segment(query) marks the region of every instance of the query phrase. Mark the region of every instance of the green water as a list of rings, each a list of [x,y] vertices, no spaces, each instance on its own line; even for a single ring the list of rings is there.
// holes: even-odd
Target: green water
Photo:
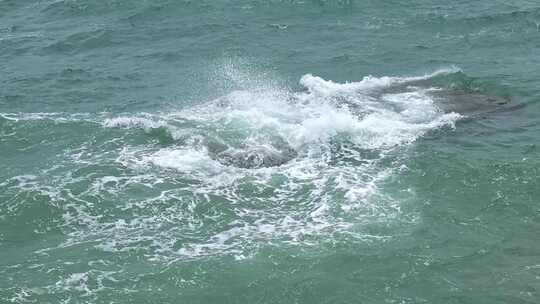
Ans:
[[[0,9],[0,303],[540,303],[540,5],[535,1],[292,1],[131,1],[115,0],[1,1]]]

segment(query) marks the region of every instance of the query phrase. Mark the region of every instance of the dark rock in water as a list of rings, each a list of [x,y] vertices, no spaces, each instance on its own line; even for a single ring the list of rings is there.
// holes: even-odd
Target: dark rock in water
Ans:
[[[208,141],[206,144],[209,150],[211,157],[224,165],[237,167],[241,168],[252,169],[267,167],[273,167],[282,165],[297,157],[297,151],[292,148],[281,138],[273,138],[268,141],[268,143],[259,145],[246,145],[239,147],[230,147],[222,143],[212,141]]]
[[[422,92],[431,97],[439,108],[445,112],[454,112],[469,116],[483,115],[487,113],[512,110],[519,106],[512,104],[511,99],[507,97],[489,93],[471,84],[474,81],[470,79],[461,79],[462,84],[456,86],[442,83],[438,83],[437,79],[428,78],[430,79],[422,79],[393,84],[392,85],[378,88],[365,92],[368,97],[374,100],[381,100],[386,94],[397,94],[416,91]],[[459,78],[456,82],[460,82]]]
[[[217,160],[221,163],[226,165],[249,169],[253,168],[272,167],[279,166],[288,162],[297,156],[297,152],[293,149],[289,147],[281,150],[278,150],[273,147],[261,146],[247,149],[230,149],[217,154]]]
[[[480,93],[468,92],[456,90],[437,90],[429,93],[434,99],[438,106],[445,112],[455,112],[467,115],[472,115],[486,113],[500,108],[510,103],[510,99],[502,97],[482,94]]]

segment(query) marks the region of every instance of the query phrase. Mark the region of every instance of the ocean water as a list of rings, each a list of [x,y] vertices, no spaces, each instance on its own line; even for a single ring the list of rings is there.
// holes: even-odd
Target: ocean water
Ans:
[[[540,303],[540,2],[531,0],[451,1],[419,0],[404,1],[304,0],[272,1],[72,0],[2,0],[0,8],[0,303],[469,303]]]

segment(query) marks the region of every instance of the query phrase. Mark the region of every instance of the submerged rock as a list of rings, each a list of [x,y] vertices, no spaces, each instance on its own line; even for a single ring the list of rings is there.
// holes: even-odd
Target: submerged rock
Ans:
[[[248,169],[253,169],[267,167],[274,167],[282,165],[297,157],[298,152],[294,149],[282,139],[274,138],[267,143],[255,145],[253,144],[250,145],[246,144],[239,147],[231,147],[222,143],[212,142],[207,142],[207,146],[211,157],[224,165]]]
[[[439,91],[435,91],[428,93],[433,97],[436,104],[445,112],[455,112],[466,115],[474,115],[487,113],[496,110],[506,108],[510,102],[509,98],[472,92],[468,92],[459,90],[441,90]]]
[[[290,147],[285,147],[281,149],[277,149],[271,146],[259,146],[246,149],[229,149],[218,154],[217,155],[217,160],[221,163],[226,165],[249,169],[253,168],[272,167],[283,165],[293,159],[297,156],[297,152]]]

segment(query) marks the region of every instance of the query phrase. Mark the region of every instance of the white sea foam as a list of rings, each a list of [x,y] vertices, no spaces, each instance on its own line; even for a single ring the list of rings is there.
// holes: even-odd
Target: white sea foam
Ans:
[[[203,150],[185,149],[173,149],[175,150],[162,149],[151,155],[143,157],[142,162],[148,162],[161,167],[172,168],[182,172],[204,171],[210,174],[217,172],[223,166],[209,157],[207,152]]]
[[[127,117],[118,117],[106,119],[103,123],[104,126],[112,128],[117,127],[132,128],[130,127],[140,128],[148,130],[149,129],[162,127],[166,125],[166,121],[155,121],[147,118],[139,117]]]
[[[397,84],[401,84],[416,81],[429,79],[440,75],[453,74],[462,70],[454,66],[452,67],[438,70],[432,73],[421,76],[409,77],[393,77],[385,76],[381,77],[367,76],[358,82],[336,83],[330,80],[324,80],[323,78],[309,74],[304,75],[300,80],[300,84],[307,88],[310,93],[320,95],[324,95],[349,94],[379,88],[386,87]]]
[[[22,112],[16,113],[4,112],[0,113],[0,117],[14,122],[35,121],[47,120],[57,124],[69,123],[78,122],[99,123],[100,119],[99,115],[94,114],[90,113],[73,113],[51,112]]]
[[[399,172],[403,162],[399,152],[431,130],[444,127],[453,128],[460,115],[441,111],[427,92],[433,88],[405,86],[386,92],[386,88],[458,71],[452,68],[417,77],[366,77],[359,82],[339,83],[307,74],[299,80],[305,90],[299,92],[273,85],[245,85],[249,80],[228,70],[234,81],[243,85],[222,97],[187,109],[162,113],[123,114],[113,118],[109,112],[98,116],[104,131],[118,135],[120,131],[110,132],[110,128],[125,129],[125,136],[107,140],[113,150],[99,151],[93,144],[85,144],[78,149],[66,150],[70,164],[79,166],[75,175],[58,178],[59,189],[63,189],[64,225],[68,239],[62,246],[91,241],[95,249],[111,252],[138,250],[151,259],[179,259],[229,253],[239,260],[251,256],[259,246],[270,243],[315,244],[340,233],[356,239],[386,237],[364,233],[357,227],[371,222],[395,220],[401,215],[400,203],[385,193],[381,186],[387,178]],[[153,137],[152,131],[160,127],[173,134],[173,141],[161,145],[150,142],[121,144],[124,137],[142,131]],[[85,276],[63,278],[59,285],[63,288],[85,288]],[[7,120],[27,119],[31,116],[2,114]],[[263,155],[273,158],[265,164],[257,158],[254,165],[248,162]],[[21,178],[20,184],[33,183],[35,177]],[[41,114],[34,117],[51,118]]]
[[[393,149],[412,143],[428,131],[445,126],[453,127],[460,114],[441,112],[424,88],[407,88],[408,91],[371,96],[370,90],[429,78],[441,74],[458,72],[455,67],[419,77],[366,77],[362,81],[340,84],[310,75],[303,76],[300,82],[308,91],[296,93],[276,88],[263,88],[259,90],[237,90],[217,100],[189,109],[160,116],[160,125],[174,125],[176,120],[191,122],[194,140],[186,146],[160,148],[124,150],[121,163],[140,168],[160,167],[177,170],[179,174],[196,179],[201,183],[193,192],[204,197],[192,206],[209,204],[211,200],[208,195],[215,195],[229,201],[231,210],[239,218],[214,234],[175,249],[169,237],[176,235],[176,228],[153,239],[154,245],[160,248],[162,254],[196,257],[220,253],[234,254],[238,258],[245,258],[247,244],[267,240],[280,239],[287,242],[300,243],[308,242],[306,238],[330,231],[345,231],[359,221],[382,217],[394,219],[399,212],[399,206],[389,198],[380,197],[378,184],[392,174],[396,168],[381,166],[382,157]],[[219,162],[204,139],[216,138],[235,151],[249,150],[262,146],[275,153],[277,149],[271,139],[275,137],[298,152],[296,158],[277,167],[246,169],[231,167]],[[302,194],[302,187],[312,184],[316,188],[308,194],[308,204],[301,209],[249,207],[248,201],[266,200],[271,204],[282,205]],[[275,188],[272,197],[259,197],[255,194],[239,193],[246,177],[254,189],[262,189],[277,175],[286,176],[287,183]],[[330,159],[337,157],[333,151],[343,141],[352,143],[353,149],[341,151],[362,164],[339,166],[329,164]],[[105,126],[120,126],[145,128],[156,126],[156,120],[123,117],[105,122]],[[170,215],[162,214],[126,228],[138,231],[153,230]],[[142,241],[145,237],[107,243],[106,250],[122,250]],[[366,149],[378,151],[379,156],[367,162],[355,149]],[[169,191],[160,194],[153,202],[178,196]],[[201,229],[202,222],[195,221],[187,225],[185,233],[191,229]],[[187,210],[177,211],[182,214],[190,214]]]

